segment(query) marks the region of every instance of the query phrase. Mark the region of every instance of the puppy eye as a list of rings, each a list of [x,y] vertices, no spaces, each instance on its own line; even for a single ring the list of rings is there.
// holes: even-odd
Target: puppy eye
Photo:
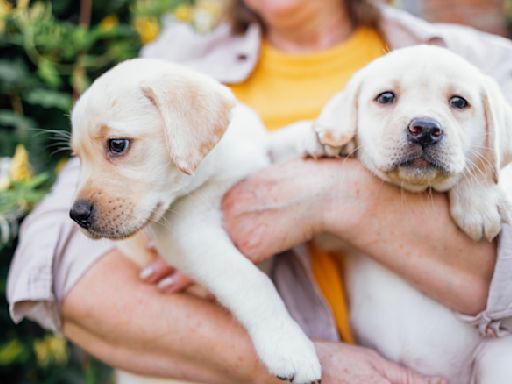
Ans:
[[[391,104],[395,102],[396,98],[396,96],[394,92],[390,91],[386,91],[378,95],[375,99],[375,101],[381,104]]]
[[[108,140],[107,145],[109,155],[113,157],[122,155],[123,154],[129,149],[130,141],[129,139],[121,138],[114,138]]]
[[[450,98],[449,103],[452,108],[459,109],[466,109],[470,107],[470,105],[468,101],[462,97],[457,95],[455,95]]]

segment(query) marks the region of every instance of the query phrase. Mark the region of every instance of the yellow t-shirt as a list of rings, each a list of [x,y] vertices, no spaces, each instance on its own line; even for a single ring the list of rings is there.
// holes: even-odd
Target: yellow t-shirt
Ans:
[[[229,86],[239,100],[256,110],[269,130],[276,130],[288,124],[301,120],[310,120],[316,118],[327,101],[344,87],[353,73],[387,51],[386,43],[374,29],[359,28],[343,43],[325,51],[303,54],[293,54],[281,52],[264,42],[261,47],[260,59],[252,75],[244,82]],[[310,245],[311,265],[317,283],[328,303],[335,318],[339,334],[345,342],[352,342],[345,296],[341,276],[341,269],[332,254],[325,252]]]
[[[268,130],[275,130],[293,122],[314,119],[328,100],[342,89],[353,73],[386,52],[386,44],[375,30],[365,28],[361,28],[354,31],[350,37],[341,44],[321,52],[302,54],[292,54],[279,51],[266,42],[262,44],[259,62],[250,77],[244,82],[229,86],[235,95],[243,102],[258,112]]]

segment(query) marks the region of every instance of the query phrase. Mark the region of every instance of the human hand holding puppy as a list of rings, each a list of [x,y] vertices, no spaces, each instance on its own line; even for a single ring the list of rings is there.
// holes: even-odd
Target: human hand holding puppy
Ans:
[[[495,261],[495,244],[484,242],[476,243],[462,233],[451,219],[447,196],[435,193],[430,195],[404,192],[381,181],[372,175],[355,159],[339,160],[299,160],[273,165],[240,182],[225,195],[223,202],[224,224],[232,239],[240,250],[256,264],[276,253],[304,242],[321,232],[329,232],[367,253],[391,269],[397,271],[414,285],[440,302],[461,313],[476,314],[485,307],[488,289]],[[150,269],[155,282],[172,275],[176,285],[164,291],[175,292],[182,288],[183,275],[178,272],[168,270],[165,262],[157,261]],[[404,265],[401,255],[405,249],[410,256],[411,264]],[[344,178],[347,182],[339,183],[340,178]],[[429,228],[425,232],[419,228]]]

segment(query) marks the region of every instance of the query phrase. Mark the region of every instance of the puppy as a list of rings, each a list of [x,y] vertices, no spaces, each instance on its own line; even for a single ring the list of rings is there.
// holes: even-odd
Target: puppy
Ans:
[[[500,169],[510,162],[512,150],[512,112],[495,81],[458,56],[443,48],[431,46],[416,46],[395,51],[376,60],[354,75],[344,91],[335,96],[326,106],[317,120],[312,123],[298,123],[274,137],[272,147],[275,158],[289,157],[297,151],[318,157],[356,154],[364,165],[381,179],[411,191],[420,192],[430,188],[439,191],[449,191],[451,214],[458,226],[473,239],[492,239],[500,232],[501,221],[510,221],[512,209],[504,190],[499,184]],[[423,373],[448,378],[450,384],[509,384],[512,380],[512,336],[491,340],[480,337],[477,330],[457,318],[456,314],[425,296],[399,277],[365,256],[350,249],[346,268],[353,329],[361,343],[375,348],[389,358]]]
[[[90,237],[97,238],[124,239],[145,228],[149,230],[161,255],[173,265],[210,291],[240,322],[248,331],[258,355],[270,372],[282,379],[298,383],[317,383],[321,377],[321,368],[313,345],[289,315],[270,280],[236,249],[223,229],[220,207],[222,196],[235,182],[268,164],[264,130],[256,115],[237,102],[229,90],[212,79],[164,61],[137,59],[121,63],[97,79],[78,101],[72,111],[73,136],[72,141],[73,151],[81,158],[81,174],[75,200],[70,215]]]

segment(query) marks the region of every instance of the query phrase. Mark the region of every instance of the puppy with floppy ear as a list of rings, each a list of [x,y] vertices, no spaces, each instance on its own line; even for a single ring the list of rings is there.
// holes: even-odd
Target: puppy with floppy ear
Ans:
[[[265,130],[257,115],[244,106],[237,104],[229,89],[210,78],[161,60],[137,59],[121,63],[95,81],[77,103],[73,111],[73,150],[80,156],[82,169],[75,202],[69,214],[89,236],[122,239],[147,228],[159,252],[172,265],[214,294],[220,303],[225,306],[248,331],[259,357],[270,372],[283,379],[300,384],[311,384],[321,381],[321,368],[313,344],[289,315],[270,279],[238,251],[223,228],[221,209],[222,196],[238,181],[268,164],[265,142]]]
[[[443,48],[432,46],[416,46],[394,51],[371,63],[355,75],[344,90],[329,101],[316,121],[296,123],[273,137],[271,142],[274,158],[290,158],[292,148],[298,149],[295,155],[334,156],[357,154],[362,163],[380,179],[414,192],[420,192],[429,188],[449,192],[451,215],[459,227],[473,239],[494,238],[500,230],[501,222],[510,220],[512,209],[501,183],[512,184],[509,169],[499,172],[512,158],[512,111],[495,82],[465,60]],[[377,349],[382,355],[421,373],[445,378],[452,384],[509,384],[512,373],[512,337],[506,336],[489,341],[471,325],[464,322],[450,310],[424,295],[400,277],[338,239],[341,245],[331,241],[327,246],[344,250],[344,270],[351,309],[350,313],[352,328],[359,343]],[[319,239],[319,246],[325,246],[324,238]]]
[[[493,79],[481,73],[462,59],[438,47],[415,47],[401,50],[388,55],[358,72],[350,81],[345,90],[331,99],[313,125],[321,147],[308,144],[310,148],[321,148],[324,156],[352,155],[357,147],[360,160],[380,178],[412,191],[420,191],[431,188],[441,191],[450,190],[451,210],[452,216],[460,228],[475,241],[484,238],[491,240],[499,233],[502,221],[510,222],[512,215],[512,207],[498,185],[499,170],[510,162],[512,155],[512,110]],[[447,94],[463,87],[455,74],[457,81],[446,78],[444,83],[431,79],[422,81],[433,83],[422,92],[434,92],[439,99],[445,98],[445,105],[424,105],[424,101],[406,86],[407,76],[401,82],[396,75],[382,88],[374,87],[375,93],[371,93],[370,79],[374,79],[384,63],[391,65],[392,58],[399,56],[404,67],[404,55],[412,59],[414,52],[425,56],[425,50],[442,57],[440,67],[447,67],[450,61],[455,61],[454,67],[460,66],[468,80],[464,92],[472,97],[471,103],[448,110],[448,101],[460,97],[454,93],[450,98]],[[413,137],[412,130],[422,132],[429,129],[429,124],[439,132],[440,138]],[[392,82],[399,90],[386,92],[386,87],[393,88]],[[403,129],[386,126],[403,124]],[[309,149],[305,147],[304,152],[311,154]],[[312,155],[319,156],[318,150]]]

